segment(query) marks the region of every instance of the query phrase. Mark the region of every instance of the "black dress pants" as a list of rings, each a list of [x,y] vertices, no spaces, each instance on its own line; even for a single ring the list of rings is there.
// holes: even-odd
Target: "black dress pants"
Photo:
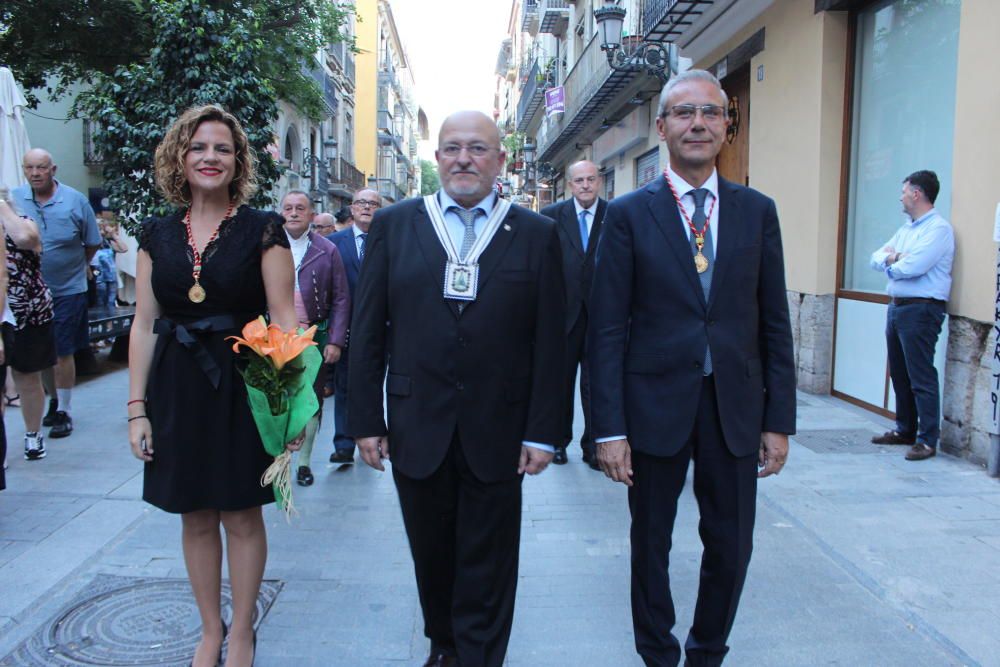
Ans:
[[[721,665],[728,648],[726,641],[732,627],[750,559],[755,515],[757,456],[736,457],[727,449],[721,430],[713,379],[710,375],[703,382],[694,429],[683,449],[674,456],[662,457],[632,451],[633,485],[629,490],[629,503],[632,517],[631,536],[632,563],[631,590],[634,633],[637,651],[649,667],[675,667],[679,662],[681,653],[678,641],[671,631],[676,621],[668,570],[672,535],[679,496],[684,486],[689,460],[694,460],[694,490],[700,512],[699,533],[704,547],[694,619],[685,646],[687,660],[694,667]]]
[[[477,479],[470,469],[457,434],[441,466],[427,479],[413,479],[392,468],[414,564],[419,597],[425,624],[425,634],[431,641],[431,652],[457,655],[460,667],[500,667],[504,660],[512,625],[518,570],[521,511],[521,477],[489,485]]]
[[[593,454],[595,446],[592,439],[590,424],[591,420],[590,407],[590,379],[589,366],[585,354],[588,317],[582,310],[576,322],[568,334],[566,348],[567,356],[566,393],[565,404],[567,412],[563,446],[567,446],[573,441],[573,431],[577,368],[580,368],[580,396],[584,418],[584,430],[581,440],[581,447],[587,454]]]

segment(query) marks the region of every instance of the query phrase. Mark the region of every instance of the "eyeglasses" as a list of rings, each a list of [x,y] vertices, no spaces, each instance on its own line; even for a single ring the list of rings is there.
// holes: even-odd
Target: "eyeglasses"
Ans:
[[[699,110],[706,121],[715,122],[722,120],[725,116],[725,110],[722,106],[710,104],[701,105],[684,104],[671,107],[663,116],[673,116],[679,120],[686,121],[693,120]]]
[[[479,158],[484,157],[494,150],[498,151],[501,149],[483,144],[459,145],[461,144],[446,144],[439,149],[440,154],[448,158],[455,158],[459,156],[464,148],[472,157]]]
[[[357,206],[361,208],[368,208],[377,209],[380,207],[380,203],[376,201],[361,199],[363,200],[356,200],[351,204]]]

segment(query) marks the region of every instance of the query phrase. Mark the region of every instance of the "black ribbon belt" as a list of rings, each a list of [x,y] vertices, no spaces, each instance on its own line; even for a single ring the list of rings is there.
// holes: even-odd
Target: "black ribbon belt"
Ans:
[[[241,320],[231,314],[221,314],[190,322],[178,322],[165,318],[154,320],[153,332],[161,336],[172,336],[191,353],[215,389],[218,389],[221,378],[221,370],[216,362],[202,344],[195,334],[201,334],[231,331],[238,332],[246,322],[254,318],[250,315]]]

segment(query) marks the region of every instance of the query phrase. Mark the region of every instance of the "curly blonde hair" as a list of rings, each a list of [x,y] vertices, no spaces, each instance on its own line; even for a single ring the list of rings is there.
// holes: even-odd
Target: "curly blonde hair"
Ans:
[[[229,127],[233,135],[236,170],[233,180],[229,184],[229,195],[237,206],[244,204],[254,195],[258,187],[256,176],[256,157],[245,132],[237,118],[219,106],[215,104],[189,108],[171,125],[155,152],[154,165],[155,180],[158,188],[169,202],[179,207],[191,204],[191,191],[185,175],[185,160],[193,136],[202,123],[214,121],[220,122]]]

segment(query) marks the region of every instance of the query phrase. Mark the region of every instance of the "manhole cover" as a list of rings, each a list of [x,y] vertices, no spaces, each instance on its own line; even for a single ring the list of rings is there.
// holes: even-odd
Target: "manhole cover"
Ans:
[[[104,667],[155,665],[188,665],[200,635],[200,621],[189,583],[179,579],[140,579],[103,575],[98,577],[73,601],[0,662],[0,666],[43,665],[57,667],[99,666]],[[258,598],[255,625],[259,624],[281,589],[281,581],[264,581]],[[229,619],[231,602],[229,586],[224,584],[222,594],[223,616]]]
[[[838,453],[845,454],[880,454],[880,448],[870,443],[872,437],[878,433],[866,430],[813,430],[800,432],[790,437],[796,442],[819,454]]]

